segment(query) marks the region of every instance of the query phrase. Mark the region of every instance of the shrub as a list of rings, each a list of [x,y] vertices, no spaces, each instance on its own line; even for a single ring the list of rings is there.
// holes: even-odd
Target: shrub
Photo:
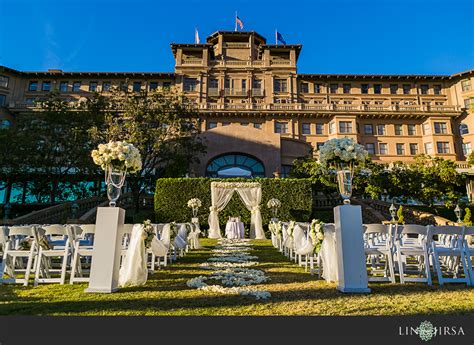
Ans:
[[[397,211],[397,216],[398,220],[397,220],[399,224],[405,224],[403,212],[403,207],[404,206],[400,205]]]
[[[468,226],[472,226],[471,211],[469,208],[465,208],[465,214],[464,218],[463,223]]]
[[[248,179],[222,179],[200,178],[162,178],[157,180],[155,196],[155,222],[188,222],[192,216],[191,211],[187,206],[187,200],[197,197],[203,202],[198,214],[199,220],[202,225],[208,224],[209,208],[211,204],[211,196],[210,185],[212,181],[223,181],[230,182],[237,181],[248,182]],[[311,216],[312,208],[312,182],[308,179],[286,179],[260,178],[250,180],[254,182],[260,182],[262,186],[262,197],[261,210],[263,225],[268,224],[272,216],[271,212],[266,205],[269,199],[276,198],[282,202],[282,206],[279,210],[278,218],[284,221],[292,220],[309,221]],[[239,193],[235,193],[224,210],[219,213],[220,224],[224,226],[229,216],[241,216],[242,222],[250,224],[250,213],[240,199]]]

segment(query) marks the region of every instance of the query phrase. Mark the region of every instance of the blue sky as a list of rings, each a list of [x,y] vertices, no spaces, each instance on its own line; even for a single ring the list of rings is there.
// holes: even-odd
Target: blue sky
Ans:
[[[450,74],[474,68],[474,0],[341,0],[275,1],[183,0],[175,1],[114,0],[0,0],[0,64],[20,70],[44,70],[50,68],[59,68],[69,71],[173,71],[173,57],[169,46],[170,42],[193,43],[195,26],[199,29],[201,40],[216,30],[233,30],[235,10],[244,22],[244,29],[257,31],[273,45],[275,27],[281,32],[288,44],[303,44],[298,66],[299,73],[443,74]]]

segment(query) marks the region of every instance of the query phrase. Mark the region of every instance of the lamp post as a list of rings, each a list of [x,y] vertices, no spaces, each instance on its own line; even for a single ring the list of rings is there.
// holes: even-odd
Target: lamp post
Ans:
[[[459,204],[457,204],[455,209],[454,211],[457,218],[457,223],[461,223],[461,211],[462,213],[460,206],[459,208]]]
[[[396,208],[394,204],[392,203],[389,209],[391,217],[392,217],[391,222],[394,223],[395,223],[395,218],[397,209]]]
[[[4,218],[5,224],[6,224],[10,217],[10,212],[12,207],[10,203],[8,201],[4,206]]]
[[[77,214],[78,212],[79,206],[77,202],[77,200],[76,200],[72,203],[71,208],[71,217],[72,219],[76,219],[77,218]]]

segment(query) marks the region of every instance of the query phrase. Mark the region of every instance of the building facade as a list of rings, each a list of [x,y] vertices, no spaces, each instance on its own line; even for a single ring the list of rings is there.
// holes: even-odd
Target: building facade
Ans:
[[[463,162],[474,146],[474,117],[470,106],[473,96],[474,70],[451,75],[365,75],[297,74],[297,65],[302,45],[271,45],[257,32],[218,31],[208,37],[205,44],[170,44],[175,60],[175,72],[169,73],[65,72],[57,69],[44,72],[24,72],[2,67],[0,71],[0,115],[3,127],[25,112],[34,110],[36,101],[45,97],[49,91],[57,91],[73,102],[96,92],[107,94],[113,86],[132,92],[165,88],[173,88],[183,93],[196,104],[203,138],[207,141],[208,151],[201,159],[201,163],[191,168],[194,176],[286,176],[295,158],[317,155],[319,147],[330,138],[349,137],[364,145],[375,162],[410,161],[416,155],[422,153]]]

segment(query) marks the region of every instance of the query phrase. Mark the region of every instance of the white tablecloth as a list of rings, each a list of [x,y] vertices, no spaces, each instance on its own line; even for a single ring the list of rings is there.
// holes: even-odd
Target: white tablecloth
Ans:
[[[228,239],[240,239],[244,238],[244,226],[242,222],[229,221],[226,225],[225,230],[225,234]]]
[[[338,264],[336,247],[335,238],[335,232],[333,226],[325,226],[324,231],[324,238],[322,243],[320,252],[323,269],[322,276],[326,281],[331,282],[338,282]]]

